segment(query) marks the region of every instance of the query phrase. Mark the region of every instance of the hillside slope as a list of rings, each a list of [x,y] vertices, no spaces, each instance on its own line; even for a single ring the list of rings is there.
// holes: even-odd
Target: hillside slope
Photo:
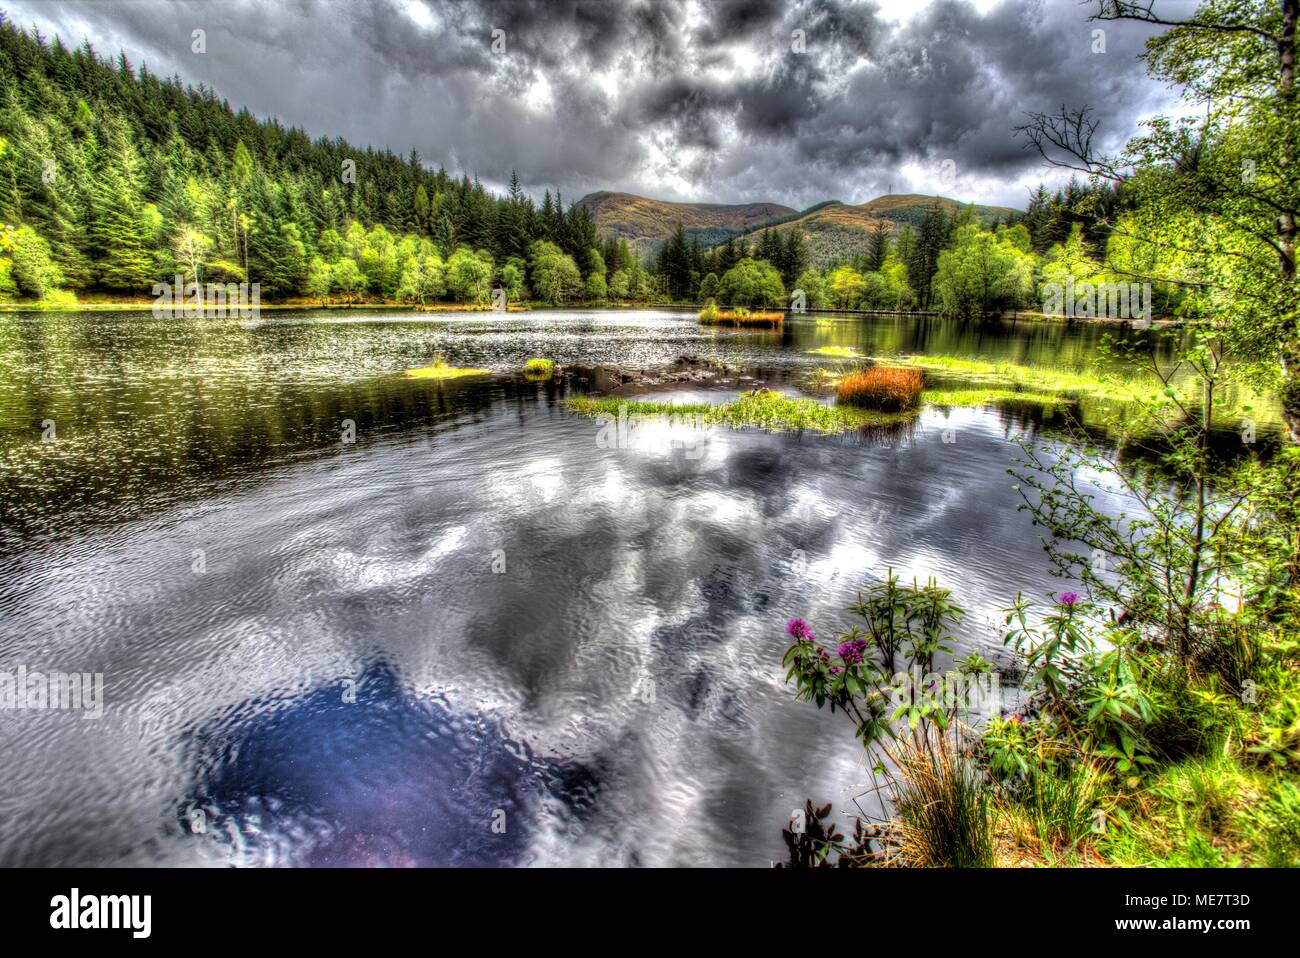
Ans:
[[[751,236],[766,226],[779,231],[800,227],[808,236],[811,265],[823,266],[865,250],[869,235],[882,220],[894,233],[904,224],[918,225],[928,210],[937,204],[949,216],[965,206],[972,206],[977,217],[987,224],[1016,212],[1012,208],[963,203],[947,197],[912,194],[885,195],[855,206],[832,200],[819,203],[802,213],[780,204],[766,202],[745,204],[677,203],[626,193],[604,191],[588,194],[577,202],[591,212],[599,234],[626,240],[639,255],[653,254],[681,223],[690,238],[697,238],[703,248],[719,244],[748,232]]]
[[[823,266],[866,250],[868,236],[883,220],[894,234],[905,224],[917,226],[930,208],[937,206],[950,216],[964,207],[972,207],[977,217],[987,224],[1017,212],[1011,208],[961,203],[951,198],[918,194],[884,195],[858,205],[832,203],[773,227],[779,231],[799,227],[807,235],[811,266]]]
[[[673,233],[678,223],[699,237],[702,245],[711,245],[767,221],[791,215],[797,211],[779,204],[766,202],[741,204],[680,203],[653,199],[632,194],[601,191],[589,194],[577,201],[577,205],[586,207],[591,213],[598,231],[603,235],[624,239],[640,253],[648,252]]]

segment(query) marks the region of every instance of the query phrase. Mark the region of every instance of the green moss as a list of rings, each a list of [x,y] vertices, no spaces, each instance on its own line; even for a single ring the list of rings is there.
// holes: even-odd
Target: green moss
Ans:
[[[702,424],[735,427],[755,426],[773,432],[807,430],[829,434],[840,434],[866,427],[890,425],[907,421],[913,414],[872,412],[844,406],[830,406],[809,398],[790,397],[773,391],[766,391],[755,396],[746,394],[734,401],[718,405],[703,403],[679,403],[611,397],[581,397],[568,400],[569,409],[579,414],[589,416],[609,415],[616,416],[690,415],[698,417]]]

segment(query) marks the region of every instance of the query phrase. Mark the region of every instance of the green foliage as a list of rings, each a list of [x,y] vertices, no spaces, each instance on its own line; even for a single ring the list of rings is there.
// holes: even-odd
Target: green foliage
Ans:
[[[563,253],[555,244],[539,240],[530,247],[530,285],[535,294],[549,302],[562,303],[578,293],[582,282],[581,274],[573,258]]]
[[[1020,249],[1008,238],[1001,239],[974,225],[962,227],[955,232],[955,246],[939,255],[934,283],[945,314],[963,318],[973,318],[1000,315],[1004,310],[1022,307],[1027,303],[1033,289],[1034,257]]]
[[[783,305],[785,290],[779,272],[768,261],[745,258],[724,273],[718,284],[718,299],[725,304],[752,308]]]
[[[1086,621],[1087,606],[1067,597],[1036,625],[1029,624],[1030,606],[1020,596],[1006,614],[1007,633],[1004,640],[1025,656],[1028,671],[1023,685],[1067,738],[1088,751],[1114,760],[1119,771],[1125,773],[1152,761],[1141,731],[1153,716],[1153,705],[1139,682],[1140,665],[1133,650],[1133,635],[1112,629],[1101,643]]]
[[[475,252],[466,247],[461,247],[456,250],[446,264],[445,275],[446,289],[459,301],[481,304],[487,303],[490,295],[493,266],[490,254],[482,250]]]
[[[783,656],[782,665],[787,669],[786,682],[794,681],[797,698],[843,712],[854,722],[857,736],[866,744],[895,733],[894,723],[905,719],[913,730],[924,721],[946,726],[953,705],[918,688],[918,676],[932,673],[936,654],[951,652],[949,629],[962,619],[962,610],[951,601],[951,592],[938,587],[934,580],[904,588],[890,569],[882,583],[858,594],[856,603],[848,609],[863,621],[837,633],[830,645],[819,644],[811,633],[791,627],[796,639]],[[902,672],[896,671],[901,659],[905,666]]]
[[[406,301],[417,302],[422,305],[441,298],[447,290],[446,269],[440,256],[430,242],[424,240],[421,245],[421,251],[410,255],[405,260],[397,293],[397,298]]]
[[[6,285],[17,287],[15,291],[43,300],[63,279],[62,272],[52,259],[48,243],[26,225],[13,232],[9,249],[9,259],[1,262],[6,263],[5,275],[0,277],[0,294]],[[3,282],[7,276],[9,283]]]

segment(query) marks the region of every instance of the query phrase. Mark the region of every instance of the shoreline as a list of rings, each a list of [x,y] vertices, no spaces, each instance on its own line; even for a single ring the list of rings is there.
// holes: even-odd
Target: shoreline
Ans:
[[[422,305],[391,301],[340,303],[322,303],[299,300],[259,304],[258,311],[347,310],[379,310],[406,311],[417,314],[506,312],[511,313],[536,312],[570,309],[602,311],[621,311],[643,309],[690,312],[703,308],[702,304],[647,302],[632,302],[616,304],[571,303],[559,305],[535,302],[508,305],[505,310],[495,310],[490,306],[459,304]],[[104,301],[82,301],[54,306],[43,306],[36,303],[0,303],[0,314],[19,313],[133,312],[153,309],[153,299],[135,300],[118,298]],[[1168,329],[1182,325],[1184,320],[1172,317],[1153,318],[1147,327],[1137,320],[1106,317],[1062,317],[1024,310],[1005,313],[982,321],[1045,324],[1064,324],[1081,323]],[[807,309],[797,316],[837,316],[848,318],[879,316],[900,316],[931,319],[945,319],[941,312],[906,310]],[[769,307],[773,311],[780,311],[792,319],[789,307]]]

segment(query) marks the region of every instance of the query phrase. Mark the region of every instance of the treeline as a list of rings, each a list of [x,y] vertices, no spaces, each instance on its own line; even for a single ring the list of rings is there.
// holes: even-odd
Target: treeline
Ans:
[[[1041,186],[1031,199],[1026,212],[985,225],[970,207],[947,213],[937,204],[894,231],[882,220],[866,236],[860,249],[825,268],[808,266],[808,243],[800,228],[762,230],[752,243],[742,236],[705,250],[679,227],[651,265],[654,288],[671,299],[698,302],[714,299],[725,305],[753,307],[788,305],[800,291],[807,309],[934,310],[964,318],[1000,315],[1007,310],[1040,309],[1052,290],[1071,283],[1081,291],[1102,285],[1128,283],[1158,273],[1151,246],[1135,242],[1130,231],[1109,226],[1128,215],[1121,192],[1106,185],[1082,185],[1075,181],[1053,194]],[[1152,283],[1151,311],[1161,315],[1175,314],[1184,306],[1184,293],[1174,282]]]
[[[206,282],[259,282],[264,296],[482,299],[498,283],[514,297],[603,299],[610,285],[627,295],[648,294],[647,278],[625,243],[599,238],[588,212],[546,192],[540,206],[522,193],[516,176],[506,196],[492,195],[476,180],[428,168],[414,151],[407,157],[322,138],[238,111],[211,91],[133,67],[122,54],[113,60],[100,57],[88,41],[74,49],[0,20],[0,298],[70,298],[75,291],[141,295],[180,272]]]
[[[784,304],[799,289],[808,308],[939,309],[954,315],[980,315],[1033,306],[1043,283],[1067,276],[1080,283],[1105,278],[1099,263],[1115,251],[1108,224],[1125,215],[1123,195],[1110,187],[1072,184],[1053,195],[1040,189],[1022,216],[984,228],[970,209],[948,214],[936,205],[894,231],[883,220],[858,250],[825,268],[811,267],[808,239],[798,226],[773,227],[705,249],[680,226],[644,268],[625,242],[599,236],[588,210],[547,191],[539,205],[523,193],[515,174],[505,195],[492,195],[475,179],[426,166],[414,151],[405,157],[322,138],[235,110],[212,91],[99,56],[88,41],[74,49],[0,22],[0,298],[63,301],[81,293],[145,295],[180,272],[190,282],[258,282],[265,298],[484,302],[500,286],[510,300],[708,300],[753,307]],[[1128,250],[1135,275],[1156,274],[1155,266]],[[1165,288],[1156,309],[1172,312],[1179,304],[1173,288]]]

